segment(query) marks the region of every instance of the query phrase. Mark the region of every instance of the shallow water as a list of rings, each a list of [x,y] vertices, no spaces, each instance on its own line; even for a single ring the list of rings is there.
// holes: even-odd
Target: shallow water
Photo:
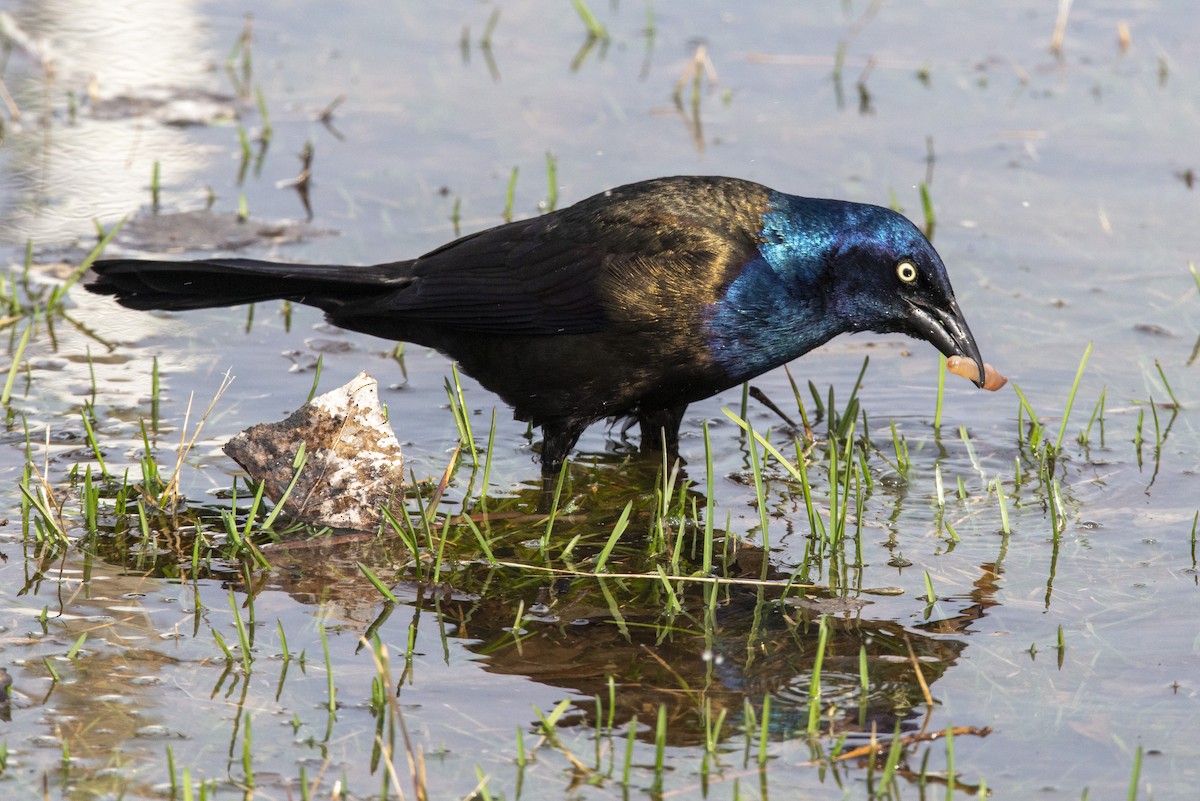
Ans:
[[[809,600],[765,605],[751,588],[728,589],[711,617],[698,590],[679,587],[681,612],[659,582],[576,580],[447,559],[439,587],[419,583],[410,551],[394,538],[269,551],[270,571],[213,558],[191,579],[191,532],[149,540],[107,518],[104,537],[87,539],[68,474],[95,462],[80,414],[90,402],[108,471],[138,480],[155,357],[163,380],[153,449],[169,471],[192,395],[192,426],[227,370],[236,376],[182,467],[181,484],[216,538],[237,470],[219,445],[249,424],[281,418],[308,397],[319,355],[326,390],[364,369],[377,377],[411,468],[421,480],[439,477],[459,439],[443,387],[450,365],[436,353],[330,329],[309,309],[141,315],[72,289],[64,318],[34,326],[15,379],[0,458],[7,522],[0,530],[0,663],[13,677],[0,781],[17,794],[143,798],[169,790],[167,751],[193,781],[216,781],[218,798],[243,793],[248,755],[257,795],[296,798],[302,769],[316,796],[378,797],[387,772],[371,758],[378,719],[371,690],[379,670],[358,638],[371,630],[387,645],[407,732],[424,753],[431,797],[465,797],[486,773],[493,795],[603,797],[617,793],[630,717],[641,726],[629,790],[654,792],[654,721],[661,704],[668,718],[665,790],[681,795],[758,796],[870,797],[865,761],[809,766],[845,732],[848,746],[891,733],[989,727],[991,734],[954,738],[953,761],[962,795],[983,783],[999,797],[1112,797],[1127,790],[1140,747],[1139,797],[1186,798],[1200,777],[1198,588],[1193,523],[1197,508],[1200,297],[1187,263],[1198,255],[1195,135],[1200,56],[1189,2],[1075,4],[1059,58],[1050,53],[1054,4],[1019,2],[991,8],[939,3],[763,6],[592,4],[612,40],[591,43],[571,5],[504,4],[487,49],[478,44],[495,6],[285,3],[127,4],[98,18],[87,3],[2,4],[22,32],[1,73],[21,118],[8,111],[0,151],[0,237],[18,278],[27,240],[34,244],[33,286],[53,286],[95,243],[95,226],[147,211],[154,163],[160,163],[162,213],[205,208],[235,212],[242,194],[254,220],[302,222],[306,211],[291,187],[305,142],[313,143],[312,219],[302,241],[260,241],[242,254],[302,261],[371,262],[418,254],[453,237],[456,201],[464,233],[501,222],[511,170],[519,168],[513,213],[536,215],[548,198],[546,152],[554,154],[560,206],[622,182],[675,173],[735,174],[788,192],[898,205],[921,222],[918,183],[928,182],[937,219],[934,238],[986,359],[1011,376],[1054,438],[1083,352],[1092,343],[1051,487],[1032,466],[1014,390],[986,394],[951,376],[939,431],[934,429],[938,360],[928,345],[871,334],[839,339],[790,366],[795,377],[845,401],[866,355],[871,359],[859,396],[873,442],[858,561],[811,560]],[[582,438],[570,485],[571,508],[553,536],[595,554],[629,500],[637,507],[626,539],[642,543],[652,527],[655,469],[599,424]],[[717,532],[747,542],[745,574],[758,575],[763,540],[746,443],[720,409],[741,409],[740,390],[690,407],[681,449],[702,511],[706,486],[702,426],[711,421]],[[488,495],[508,510],[533,510],[539,497],[531,441],[499,408]],[[767,474],[769,566],[784,577],[809,558],[808,518],[796,484],[775,467]],[[56,489],[80,548],[47,547],[25,528],[19,484],[28,453]],[[943,740],[908,747],[898,797],[945,794],[946,749]],[[496,523],[498,559],[542,565],[540,522]],[[828,612],[821,738],[806,737],[818,616]],[[539,719],[565,698],[573,703],[533,761],[518,769],[517,731],[533,749]],[[702,42],[716,72],[676,108],[671,95]],[[264,125],[252,90],[261,89],[273,138],[242,168],[235,113],[251,136]],[[773,698],[766,768],[757,768],[758,733],[744,734],[746,701],[758,716],[764,694]],[[461,467],[442,507],[478,509],[481,476]],[[224,61],[252,13],[251,93],[240,97],[242,60]],[[495,399],[464,378],[477,436],[487,431]],[[728,712],[712,756],[704,754],[704,698]],[[781,370],[753,382],[788,411],[796,410],[787,376]],[[611,732],[596,734],[595,694],[607,699],[609,675],[617,688]],[[905,476],[892,468],[891,420],[908,443],[912,464]],[[234,609],[254,637],[250,670],[240,661]],[[779,418],[752,400],[747,413],[757,429],[779,428]],[[108,251],[142,253],[164,247],[124,235]],[[365,563],[399,599],[387,605],[356,565]],[[829,508],[825,466],[812,466],[819,509]],[[911,645],[936,704],[926,705],[907,650]],[[412,790],[398,734],[395,763],[406,795]],[[989,485],[1002,478],[1012,534]],[[859,692],[860,648],[870,668],[870,692]],[[5,328],[15,353],[28,319]],[[1103,417],[1078,444],[1103,391]],[[656,569],[631,548],[630,569]],[[328,669],[340,708],[330,715]],[[228,662],[213,632],[235,647]]]

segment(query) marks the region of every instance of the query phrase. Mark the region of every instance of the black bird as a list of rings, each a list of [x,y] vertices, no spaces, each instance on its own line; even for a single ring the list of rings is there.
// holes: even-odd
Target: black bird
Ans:
[[[675,446],[686,406],[777,367],[847,331],[902,332],[976,364],[981,383],[985,367],[955,297],[941,259],[921,232],[903,216],[878,206],[787,195],[752,182],[724,177],[672,177],[644,181],[609,190],[560,210],[465,236],[415,259],[365,266],[284,264],[233,258],[190,261],[98,260],[89,288],[134,309],[184,310],[284,299],[320,308],[339,327],[437,348],[513,407],[516,417],[543,427],[542,471],[556,472],[588,425],[607,417],[633,417],[640,423],[643,447]]]

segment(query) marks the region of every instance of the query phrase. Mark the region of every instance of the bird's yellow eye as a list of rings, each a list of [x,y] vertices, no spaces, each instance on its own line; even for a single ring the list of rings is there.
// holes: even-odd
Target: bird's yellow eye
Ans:
[[[916,280],[918,273],[915,265],[908,261],[901,261],[897,266],[897,274],[901,281],[905,283],[911,283]]]

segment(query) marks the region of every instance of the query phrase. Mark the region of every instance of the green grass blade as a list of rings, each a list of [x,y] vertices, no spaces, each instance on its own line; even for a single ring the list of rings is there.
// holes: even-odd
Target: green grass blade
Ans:
[[[633,502],[629,501],[624,508],[609,537],[605,545],[597,557],[594,572],[598,573],[603,571],[604,567],[616,544],[627,527],[630,515],[632,510]]]
[[[1067,403],[1058,435],[1054,446],[1055,452],[1059,452],[1065,434],[1069,417],[1083,373],[1089,358],[1092,351],[1093,343],[1089,341],[1081,360],[1075,378],[1068,396]]]
[[[399,601],[389,588],[384,585],[371,569],[361,562],[356,562],[356,565],[368,580],[385,599],[391,603],[398,604]]]

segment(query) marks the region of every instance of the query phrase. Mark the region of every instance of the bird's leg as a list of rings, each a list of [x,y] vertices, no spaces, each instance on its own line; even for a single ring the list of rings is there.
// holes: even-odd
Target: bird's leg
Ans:
[[[542,424],[543,438],[541,453],[542,476],[556,476],[586,427],[586,423],[548,423]]]
[[[559,481],[563,476],[566,460],[586,426],[586,422],[581,424],[577,423],[544,423],[542,427],[543,431],[543,439],[541,451],[541,478],[542,484],[538,507],[539,514],[548,514],[554,506],[555,499],[559,491]]]
[[[674,454],[678,451],[679,432],[683,417],[687,408],[687,403],[670,408],[638,413],[637,417],[641,430],[641,448],[646,451],[661,451],[665,445],[668,454]]]

